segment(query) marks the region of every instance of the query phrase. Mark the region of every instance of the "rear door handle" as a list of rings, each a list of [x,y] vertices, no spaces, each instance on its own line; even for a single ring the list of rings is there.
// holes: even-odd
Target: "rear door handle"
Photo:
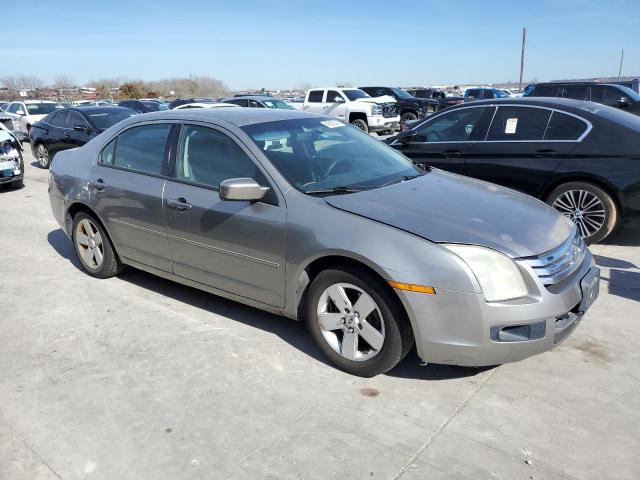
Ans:
[[[553,150],[549,149],[541,149],[543,150],[538,150],[534,152],[533,156],[536,158],[546,158],[544,157],[550,158],[555,157],[557,156],[557,152]]]
[[[462,152],[461,152],[457,150],[449,150],[441,152],[441,155],[446,158],[458,158],[462,156]]]
[[[166,201],[166,205],[170,208],[171,208],[175,209],[179,211],[184,211],[192,209],[192,205],[187,202],[186,199],[182,198],[178,198],[177,200],[168,200]]]
[[[105,189],[107,185],[104,183],[102,179],[99,179],[94,182],[89,180],[88,184],[89,189],[90,188],[94,188],[99,191],[101,191]]]

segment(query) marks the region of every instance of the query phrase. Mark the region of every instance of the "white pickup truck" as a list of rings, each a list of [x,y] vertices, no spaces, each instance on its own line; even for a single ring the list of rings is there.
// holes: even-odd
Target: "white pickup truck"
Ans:
[[[307,91],[303,107],[304,111],[334,116],[366,132],[376,132],[380,135],[392,133],[400,128],[400,117],[395,104],[395,99],[386,96],[373,98],[363,91],[355,88],[318,88]]]

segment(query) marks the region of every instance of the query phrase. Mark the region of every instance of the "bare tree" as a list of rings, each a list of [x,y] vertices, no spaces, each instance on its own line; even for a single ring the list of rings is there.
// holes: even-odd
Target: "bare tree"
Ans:
[[[1,78],[0,80],[4,86],[11,90],[16,90],[33,89],[42,88],[46,83],[40,78],[35,76],[25,75],[19,75],[17,76],[6,76]]]

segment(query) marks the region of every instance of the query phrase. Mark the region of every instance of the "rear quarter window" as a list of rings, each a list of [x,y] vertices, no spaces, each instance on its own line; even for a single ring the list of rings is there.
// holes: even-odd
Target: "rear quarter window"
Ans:
[[[552,114],[552,115],[544,135],[544,140],[566,140],[564,141],[578,140],[583,133],[587,130],[588,126],[586,122],[576,117],[555,111]]]

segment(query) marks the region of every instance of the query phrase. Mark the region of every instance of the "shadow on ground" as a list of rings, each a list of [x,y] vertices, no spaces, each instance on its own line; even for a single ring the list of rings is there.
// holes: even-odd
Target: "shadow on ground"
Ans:
[[[190,287],[166,280],[143,271],[130,267],[117,277],[121,280],[192,306],[268,332],[277,336],[287,343],[318,361],[330,365],[306,330],[304,322],[298,322],[251,307]],[[386,374],[393,377],[423,380],[443,380],[474,376],[486,370],[490,367],[480,369],[432,364],[422,365],[414,347],[405,360]],[[60,256],[70,261],[76,268],[84,273],[71,242],[60,228],[49,233],[47,237],[49,243]]]
[[[596,264],[604,269],[601,274],[601,281],[608,283],[608,292],[613,295],[636,301],[640,301],[640,267],[634,263],[605,256],[597,255],[595,258]]]

